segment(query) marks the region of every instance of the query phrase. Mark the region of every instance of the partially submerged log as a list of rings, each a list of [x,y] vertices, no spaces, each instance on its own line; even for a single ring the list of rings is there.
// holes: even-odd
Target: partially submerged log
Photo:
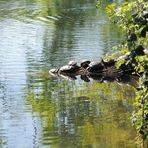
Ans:
[[[133,80],[133,79],[129,78],[133,76],[132,74],[133,70],[133,69],[126,65],[125,64],[121,65],[121,68],[119,69],[116,68],[116,65],[117,61],[115,60],[104,61],[104,60],[99,61],[95,62],[92,62],[88,60],[84,60],[79,67],[76,62],[72,61],[71,61],[66,65],[58,69],[53,69],[49,70],[49,73],[52,75],[57,76],[61,76],[69,80],[76,80],[78,75],[80,78],[86,82],[89,82],[91,79],[101,81],[99,82],[108,81],[113,81],[124,82],[129,83],[125,81],[128,80]],[[127,59],[129,55],[129,53],[124,56],[125,57],[121,57],[118,59],[125,58]],[[134,80],[137,80],[139,76],[135,76],[134,75]],[[128,76],[128,79],[127,78]]]

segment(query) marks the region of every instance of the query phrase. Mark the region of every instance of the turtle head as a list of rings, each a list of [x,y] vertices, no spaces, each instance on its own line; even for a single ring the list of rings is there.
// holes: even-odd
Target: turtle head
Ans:
[[[54,68],[49,70],[49,74],[53,75],[54,76],[58,74],[59,70],[60,69],[56,69]]]

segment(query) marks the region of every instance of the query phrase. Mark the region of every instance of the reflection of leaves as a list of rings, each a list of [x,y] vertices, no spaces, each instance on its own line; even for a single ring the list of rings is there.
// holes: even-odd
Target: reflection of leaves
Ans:
[[[118,127],[120,122],[122,126],[127,124],[127,115],[125,111],[132,107],[128,106],[128,101],[124,106],[123,101],[117,101],[124,99],[131,94],[132,87],[121,86],[116,83],[102,83],[96,82],[84,83],[77,85],[76,81],[72,82],[63,80],[57,81],[53,79],[48,79],[42,76],[41,75],[40,81],[34,81],[32,76],[30,82],[32,87],[28,87],[26,103],[30,105],[33,113],[35,115],[39,118],[42,125],[42,141],[43,145],[49,145],[50,144],[54,147],[59,147],[64,148],[68,145],[70,148],[74,144],[79,147],[91,145],[100,143],[103,145],[102,141],[99,139],[100,135],[104,137],[105,141],[108,134],[110,133],[110,135],[116,137],[116,140],[111,139],[114,146],[119,142],[121,137],[129,136],[128,129],[126,130]],[[118,133],[120,133],[120,138],[117,137]],[[108,142],[106,142],[107,147],[109,147]],[[114,130],[110,131],[111,126]]]
[[[116,7],[116,5],[117,4],[113,3],[112,4],[107,6],[106,8],[106,12],[111,16],[113,13],[114,15],[114,11]]]
[[[102,0],[98,0],[96,6],[96,8],[100,8],[102,3]]]

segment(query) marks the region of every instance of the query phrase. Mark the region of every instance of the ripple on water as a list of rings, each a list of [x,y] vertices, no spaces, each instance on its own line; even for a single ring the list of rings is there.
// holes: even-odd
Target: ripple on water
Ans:
[[[71,147],[91,147],[95,145],[102,147],[115,147],[119,144],[126,147],[131,142],[134,146],[134,136],[133,131],[130,126],[127,114],[132,112],[131,101],[129,98],[133,98],[134,93],[130,93],[132,88],[121,86],[117,87],[117,83],[101,83],[94,81],[88,83],[82,82],[79,77],[76,81],[68,81],[60,77],[51,77],[47,74],[49,68],[60,67],[66,64],[72,59],[79,62],[83,59],[97,60],[101,56],[111,49],[112,44],[116,44],[119,40],[121,36],[114,27],[108,25],[101,12],[97,13],[92,0],[85,2],[77,0],[73,1],[60,1],[57,3],[54,1],[15,1],[17,0],[4,1],[0,0],[0,51],[0,143],[3,147],[16,148],[24,147],[28,148],[39,147],[58,147],[62,148]]]

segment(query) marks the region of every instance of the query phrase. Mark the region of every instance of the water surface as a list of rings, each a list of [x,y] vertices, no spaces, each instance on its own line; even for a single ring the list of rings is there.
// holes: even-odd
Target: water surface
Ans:
[[[133,86],[121,85],[116,82],[108,83],[102,83],[95,81],[87,83],[79,79],[75,81],[68,81],[60,77],[51,77],[48,73],[49,68],[59,67],[65,64],[72,59],[79,62],[83,59],[97,60],[106,53],[112,52],[111,47],[121,41],[121,32],[114,25],[110,25],[103,10],[96,10],[95,6],[96,0],[75,0],[71,1],[67,0],[34,0],[23,0],[19,1],[13,0],[6,1],[0,0],[0,147],[5,148],[18,148],[22,147],[27,148],[44,148],[48,147],[59,148],[109,148],[121,147],[124,148],[135,148],[135,130],[132,128],[130,118],[133,109],[132,105],[135,95]]]

